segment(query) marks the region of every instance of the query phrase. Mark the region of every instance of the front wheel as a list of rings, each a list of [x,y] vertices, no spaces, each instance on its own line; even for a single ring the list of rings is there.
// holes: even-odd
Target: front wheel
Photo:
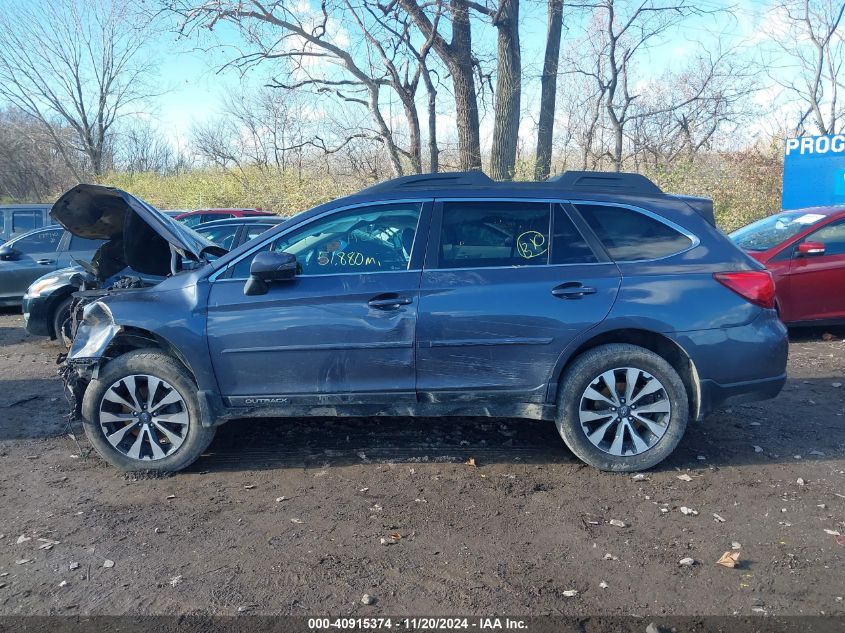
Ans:
[[[170,356],[157,350],[139,350],[130,352],[111,361],[102,368],[97,379],[91,381],[85,392],[82,409],[86,434],[101,457],[122,470],[178,471],[193,463],[208,446],[214,436],[214,428],[203,428],[196,395],[197,386],[183,366]]]
[[[647,469],[661,462],[673,452],[684,433],[689,415],[687,392],[679,375],[667,361],[650,350],[629,344],[608,344],[591,349],[575,359],[562,380],[558,399],[557,428],[564,442],[577,457],[588,464],[605,471],[629,472]]]

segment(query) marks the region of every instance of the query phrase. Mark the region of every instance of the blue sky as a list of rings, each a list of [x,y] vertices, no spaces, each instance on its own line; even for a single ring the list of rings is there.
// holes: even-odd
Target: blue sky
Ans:
[[[181,40],[171,33],[163,31],[158,41],[151,42],[150,50],[160,62],[158,84],[166,91],[147,103],[147,112],[141,115],[149,119],[174,142],[185,145],[193,125],[207,121],[220,114],[222,98],[229,92],[245,90],[262,85],[266,72],[259,67],[242,78],[233,70],[219,71],[232,54],[229,47],[240,43],[240,37],[233,29],[225,27],[217,32],[216,41],[223,48],[209,51],[196,50],[199,43],[193,40]],[[667,33],[660,43],[649,51],[643,65],[647,74],[659,75],[691,54],[701,43],[712,43],[715,34],[721,34],[723,40],[731,43],[753,39],[753,46],[763,46],[758,35],[772,29],[771,3],[746,0],[731,2],[720,0],[697,0],[695,4],[703,9],[727,9],[730,14],[706,15],[689,18],[680,26]],[[521,8],[521,37],[523,52],[523,68],[526,80],[522,107],[531,118],[537,99],[537,82],[531,79],[538,75],[542,62],[546,17],[545,2],[524,2]],[[564,48],[568,39],[577,37],[586,27],[586,22],[570,9],[565,8]],[[479,29],[474,35],[476,43],[492,54],[496,49],[493,29]]]

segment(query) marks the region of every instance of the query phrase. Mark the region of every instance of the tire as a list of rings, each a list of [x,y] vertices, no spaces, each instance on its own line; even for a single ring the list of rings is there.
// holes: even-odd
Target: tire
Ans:
[[[591,349],[577,357],[565,373],[559,389],[556,424],[563,441],[580,460],[603,471],[632,472],[648,469],[663,461],[674,451],[685,431],[689,414],[689,403],[686,389],[679,375],[667,361],[652,351],[631,344],[608,344]],[[615,394],[611,393],[609,382],[614,384]]]
[[[101,457],[121,470],[173,472],[186,468],[204,452],[214,437],[215,429],[203,427],[198,403],[196,398],[197,386],[183,365],[170,356],[158,350],[137,350],[125,354],[109,362],[101,368],[98,377],[90,382],[84,395],[82,409],[85,433]]]
[[[52,331],[57,341],[62,345],[69,349],[71,341],[68,336],[64,334],[64,326],[66,322],[70,317],[70,307],[74,298],[69,297],[60,302],[53,313],[52,320]]]

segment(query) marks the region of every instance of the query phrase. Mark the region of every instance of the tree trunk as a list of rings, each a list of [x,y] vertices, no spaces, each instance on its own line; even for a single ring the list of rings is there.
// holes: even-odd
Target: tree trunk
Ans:
[[[428,97],[428,138],[429,160],[429,173],[437,173],[439,170],[439,151],[437,139],[436,102],[437,94],[436,89],[431,79],[428,68],[424,66],[422,73],[423,79],[425,83]]]
[[[519,0],[501,0],[501,5],[494,22],[498,35],[498,57],[495,110],[491,164],[491,178],[498,180],[512,180],[514,176],[520,118],[521,84],[521,58],[519,36]]]
[[[471,28],[468,8],[463,0],[452,0],[450,4],[452,11],[452,38],[450,59],[444,60],[452,76],[456,109],[456,123],[458,130],[459,158],[459,166],[461,170],[480,170],[482,166],[481,161],[479,116],[473,72]]]
[[[409,157],[411,164],[411,173],[418,174],[422,173],[422,168],[421,131],[418,112],[415,99],[413,93],[405,92],[399,93],[409,128]]]
[[[540,181],[546,180],[550,174],[555,110],[556,106],[556,91],[562,27],[562,16],[563,0],[548,0],[548,24],[543,71],[541,78],[541,92],[537,139],[537,145],[534,175],[535,180]]]

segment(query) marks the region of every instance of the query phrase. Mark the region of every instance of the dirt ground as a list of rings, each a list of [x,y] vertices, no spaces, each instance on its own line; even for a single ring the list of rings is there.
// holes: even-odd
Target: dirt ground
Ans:
[[[479,419],[317,419],[233,422],[221,428],[209,451],[189,471],[170,477],[153,478],[123,475],[92,454],[80,428],[65,425],[66,407],[55,365],[57,345],[24,333],[21,315],[0,312],[0,614],[141,614],[454,615],[485,614],[786,615],[845,614],[845,536],[845,478],[845,330],[793,333],[788,384],[777,400],[731,407],[691,426],[674,456],[641,479],[598,472],[575,461],[549,423]],[[740,543],[741,565],[733,570],[714,563],[733,543]],[[371,606],[360,603],[365,592],[376,599]],[[678,566],[686,556],[696,560],[693,566]],[[696,510],[698,515],[683,515],[681,506]]]

